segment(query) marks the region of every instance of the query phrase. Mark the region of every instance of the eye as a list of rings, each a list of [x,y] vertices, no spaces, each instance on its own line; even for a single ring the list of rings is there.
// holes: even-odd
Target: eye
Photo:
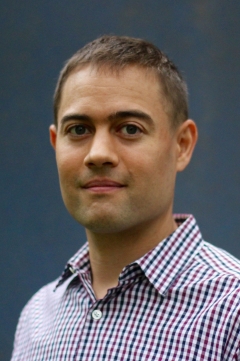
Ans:
[[[121,128],[121,132],[125,135],[135,135],[141,132],[140,128],[137,126],[133,124],[130,124],[126,125]]]
[[[75,135],[83,135],[88,134],[90,133],[89,129],[85,126],[81,124],[73,126],[68,129],[68,133]]]

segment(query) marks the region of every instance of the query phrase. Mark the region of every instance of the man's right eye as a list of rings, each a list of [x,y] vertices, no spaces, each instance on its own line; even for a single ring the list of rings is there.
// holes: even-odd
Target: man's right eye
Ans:
[[[77,135],[82,135],[89,134],[90,132],[86,126],[82,125],[77,125],[70,127],[68,131],[70,134]]]

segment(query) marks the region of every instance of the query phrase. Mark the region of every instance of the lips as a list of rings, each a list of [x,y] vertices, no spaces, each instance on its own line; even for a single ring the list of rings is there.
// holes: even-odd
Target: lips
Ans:
[[[118,182],[108,179],[94,179],[90,181],[84,184],[84,185],[82,188],[94,191],[110,191],[115,189],[124,187],[124,185]]]

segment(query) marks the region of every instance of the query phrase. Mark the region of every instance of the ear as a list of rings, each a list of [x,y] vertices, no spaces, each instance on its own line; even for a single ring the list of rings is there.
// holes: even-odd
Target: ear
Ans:
[[[177,171],[179,172],[185,169],[189,162],[190,162],[197,140],[198,136],[198,132],[197,127],[194,121],[190,119],[184,121],[181,125],[177,131],[177,152],[178,150],[177,159]]]
[[[56,127],[53,123],[49,128],[50,138],[50,142],[52,146],[54,149],[55,151],[56,147],[57,134],[57,130]]]

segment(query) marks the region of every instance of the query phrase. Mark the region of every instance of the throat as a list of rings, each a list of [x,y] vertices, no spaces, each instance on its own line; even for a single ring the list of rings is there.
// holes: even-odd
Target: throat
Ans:
[[[111,282],[109,281],[107,282],[106,280],[101,282],[99,282],[99,280],[93,281],[92,286],[95,296],[97,300],[102,299],[105,297],[109,289],[117,287],[118,283],[118,279],[116,280]]]
[[[172,218],[173,223],[168,229],[161,232],[156,228],[151,230],[147,235],[139,234],[139,232],[133,232],[126,234],[117,235],[109,234],[92,234],[87,229],[87,236],[89,244],[89,252],[92,274],[92,284],[93,290],[97,299],[101,299],[106,295],[108,290],[117,286],[119,281],[119,277],[124,267],[140,258],[154,248],[165,238],[174,231],[178,227]]]

